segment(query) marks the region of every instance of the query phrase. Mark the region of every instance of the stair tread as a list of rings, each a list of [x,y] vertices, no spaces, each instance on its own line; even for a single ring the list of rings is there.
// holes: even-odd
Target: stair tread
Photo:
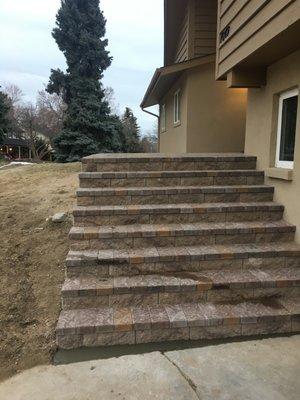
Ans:
[[[133,194],[148,195],[152,194],[156,195],[161,194],[174,194],[183,193],[187,194],[208,193],[220,193],[224,194],[229,193],[257,193],[274,192],[274,187],[265,185],[237,185],[227,186],[229,185],[221,186],[217,185],[215,186],[174,186],[152,187],[119,187],[97,188],[79,188],[76,193],[80,197],[89,195],[100,196],[114,195],[116,194],[125,196]]]
[[[62,289],[62,294],[64,297],[105,295],[111,294],[169,292],[184,292],[199,291],[215,289],[239,289],[262,288],[279,288],[296,286],[300,286],[300,268],[292,267],[284,267],[282,268],[268,268],[263,270],[254,268],[246,270],[206,270],[199,272],[186,272],[178,273],[130,276],[123,277],[101,278],[89,275],[72,278],[67,278]]]
[[[96,172],[82,172],[79,174],[79,178],[84,179],[99,179],[122,178],[137,178],[135,177],[144,178],[156,178],[181,177],[195,177],[234,176],[259,176],[264,175],[264,171],[252,170],[246,170],[238,169],[236,170],[194,170],[152,171],[128,171],[120,172],[116,171]]]
[[[241,325],[251,323],[259,323],[279,321],[291,321],[291,318],[299,317],[299,298],[294,298],[288,302],[277,299],[263,299],[252,301],[249,300],[240,302],[208,303],[196,303],[139,307],[128,307],[121,309],[110,307],[104,307],[96,309],[86,309],[62,311],[60,315],[57,327],[57,335],[76,334],[85,334],[120,331],[134,331],[154,329],[164,329],[203,326],[236,325]]]
[[[283,220],[270,222],[269,221],[239,222],[199,222],[191,223],[169,224],[152,224],[112,225],[103,225],[99,227],[72,227],[70,231],[70,238],[75,240],[88,239],[94,239],[134,237],[154,237],[179,236],[201,234],[237,234],[252,233],[295,232],[296,227]]]
[[[245,160],[256,161],[258,157],[254,156],[245,155],[244,153],[187,153],[177,154],[155,153],[114,153],[110,154],[106,153],[101,153],[88,156],[82,159],[83,162],[96,160],[100,162],[123,162],[140,162],[141,160],[154,161],[160,160],[169,161],[177,161],[192,160],[196,161],[201,160],[212,161],[216,160],[221,161],[241,161]]]
[[[284,207],[283,205],[272,202],[247,202],[243,203],[235,202],[230,202],[226,203],[189,203],[167,204],[130,205],[116,206],[78,206],[74,208],[73,215],[94,215],[100,213],[115,214],[146,213],[151,213],[168,211],[174,213],[188,213],[197,212],[197,210],[212,212],[235,211],[273,210],[283,211]]]
[[[176,261],[226,259],[258,257],[260,256],[275,257],[279,255],[286,256],[299,256],[300,250],[300,245],[293,242],[285,242],[281,243],[268,243],[258,244],[260,243],[217,245],[181,246],[175,247],[150,247],[137,249],[121,250],[96,250],[70,251],[67,257],[67,262],[77,260],[87,261],[100,263],[102,262],[123,263],[125,262],[135,264],[147,262],[167,262]]]

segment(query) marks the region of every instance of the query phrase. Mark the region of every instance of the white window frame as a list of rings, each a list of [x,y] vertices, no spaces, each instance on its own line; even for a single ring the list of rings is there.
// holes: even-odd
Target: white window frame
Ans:
[[[160,132],[162,133],[166,131],[166,105],[164,104],[161,105],[160,114]]]
[[[281,141],[282,121],[283,101],[291,97],[298,96],[299,96],[299,91],[298,89],[295,89],[284,92],[279,97],[278,122],[277,131],[276,154],[276,161],[275,166],[279,168],[292,169],[293,169],[294,165],[294,161],[284,161],[280,160],[280,151]],[[298,101],[299,101],[299,97],[298,97]]]
[[[181,91],[179,88],[174,94],[174,125],[176,125],[180,124],[181,120],[181,99],[180,97]]]

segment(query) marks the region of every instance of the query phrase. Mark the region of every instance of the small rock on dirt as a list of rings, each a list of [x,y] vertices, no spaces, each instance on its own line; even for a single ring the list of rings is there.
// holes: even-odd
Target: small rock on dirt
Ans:
[[[44,228],[42,227],[37,227],[39,228],[35,228],[34,231],[35,232],[39,232],[44,230]]]
[[[67,220],[68,216],[68,214],[66,213],[59,213],[55,214],[55,215],[51,217],[52,222],[57,223],[61,223]]]

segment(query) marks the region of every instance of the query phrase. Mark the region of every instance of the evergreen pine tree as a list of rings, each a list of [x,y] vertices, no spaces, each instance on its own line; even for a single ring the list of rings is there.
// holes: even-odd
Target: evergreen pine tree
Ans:
[[[3,142],[4,137],[8,132],[9,134],[10,124],[9,114],[10,110],[10,103],[8,98],[6,94],[1,91],[0,92],[0,144],[4,143]]]
[[[126,107],[125,111],[121,119],[122,125],[123,127],[122,132],[123,152],[134,153],[141,152],[140,132],[140,128],[137,122],[137,119],[130,108]]]
[[[60,70],[52,70],[47,90],[50,93],[62,94],[67,107],[66,115],[62,132],[55,137],[54,144],[57,160],[61,162],[70,162],[79,160],[84,156],[99,152],[110,152],[121,146],[117,143],[119,124],[114,117],[110,116],[110,110],[108,104],[104,99],[104,91],[101,81],[104,71],[111,65],[111,57],[106,49],[108,42],[104,38],[106,31],[106,21],[99,7],[99,0],[61,0],[61,7],[58,12],[56,22],[56,27],[53,31],[53,36],[66,59],[67,65],[66,73]]]

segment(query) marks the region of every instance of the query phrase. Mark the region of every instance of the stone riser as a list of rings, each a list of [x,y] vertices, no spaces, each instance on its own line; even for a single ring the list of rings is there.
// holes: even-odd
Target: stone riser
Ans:
[[[264,178],[263,174],[256,176],[232,176],[210,177],[199,177],[157,178],[150,177],[148,178],[130,178],[108,179],[80,179],[80,188],[89,188],[130,187],[175,187],[182,186],[180,187],[189,186],[215,186],[226,185],[230,186],[237,185],[260,185],[264,183]]]
[[[283,213],[282,211],[251,211],[247,212],[232,212],[224,213],[226,212],[192,213],[173,213],[175,214],[167,213],[148,214],[116,215],[100,215],[82,216],[74,215],[74,222],[75,226],[90,226],[113,225],[150,224],[169,224],[203,222],[232,222],[255,221],[278,221],[282,219]]]
[[[102,264],[89,263],[73,266],[67,264],[66,269],[67,278],[78,277],[88,275],[95,276],[99,278],[130,276],[156,274],[176,273],[187,272],[201,272],[204,270],[234,270],[258,268],[260,269],[267,268],[300,267],[300,257],[293,257],[275,256],[272,257],[238,258],[233,259],[211,260],[190,261],[180,262],[173,261],[169,262],[143,263],[137,264]]]
[[[103,238],[99,239],[81,240],[71,240],[70,247],[71,250],[93,250],[116,249],[128,249],[154,247],[190,246],[199,245],[230,244],[257,243],[280,242],[289,242],[294,240],[294,233],[283,233],[279,232],[275,233],[269,233],[229,234],[215,234],[207,232],[206,234],[198,235],[175,236],[165,237],[161,236],[155,237],[146,237],[110,239]]]
[[[57,337],[57,344],[60,349],[73,349],[83,347],[96,347],[122,345],[131,345],[149,343],[177,341],[225,339],[226,338],[242,337],[246,338],[255,335],[262,335],[295,333],[300,331],[299,322],[293,322],[289,321],[283,322],[278,322],[262,323],[239,325],[231,325],[207,327],[193,327],[149,330],[125,332],[103,333],[79,335],[65,335]]]
[[[83,196],[77,197],[77,206],[90,206],[97,205],[101,206],[110,205],[123,205],[140,204],[138,205],[157,204],[196,203],[208,203],[241,202],[239,203],[248,202],[269,202],[273,200],[273,193],[232,193],[210,194],[200,194],[160,195],[148,196],[144,195],[140,196]]]
[[[233,289],[225,289],[201,291],[171,292],[145,293],[134,293],[114,294],[98,296],[86,296],[82,295],[77,297],[63,296],[62,301],[62,309],[67,310],[97,308],[109,306],[116,308],[129,307],[168,305],[173,305],[185,303],[225,302],[223,301],[231,302],[247,300],[255,300],[271,298],[291,298],[300,296],[300,286],[291,287],[265,288]]]
[[[162,161],[136,162],[108,162],[110,161],[96,163],[91,161],[87,162],[83,161],[82,168],[84,172],[102,172],[147,171],[176,171],[199,170],[256,170],[256,159],[249,160],[231,161]]]
[[[104,307],[92,309],[63,311],[60,316],[57,328],[58,347],[67,349],[85,346],[96,346],[146,343],[159,341],[205,339],[221,338],[259,334],[298,332],[300,328],[299,311],[299,298],[279,298],[266,301],[251,301],[212,303],[183,303],[179,305],[166,305],[122,308]]]

